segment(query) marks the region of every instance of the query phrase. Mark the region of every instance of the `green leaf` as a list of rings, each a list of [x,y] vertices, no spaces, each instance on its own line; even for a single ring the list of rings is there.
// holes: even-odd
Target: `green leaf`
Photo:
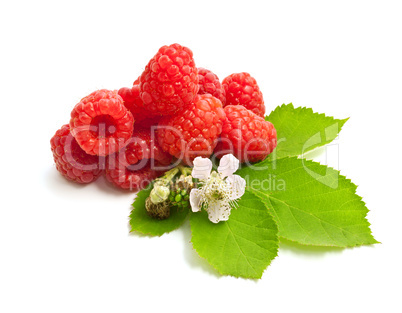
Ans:
[[[137,195],[135,200],[133,204],[134,209],[132,211],[130,215],[130,219],[131,231],[137,231],[144,234],[154,236],[160,236],[164,234],[172,231],[180,227],[185,220],[188,215],[189,211],[188,209],[171,208],[171,212],[169,218],[162,220],[155,219],[149,216],[146,211],[145,206],[145,201],[148,197],[153,187],[148,187],[148,188],[141,190]]]
[[[348,118],[341,120],[322,114],[314,113],[312,109],[303,107],[296,108],[291,104],[279,106],[266,117],[267,120],[274,124],[277,131],[278,141],[277,147],[270,156],[270,159],[276,158],[280,158],[288,156],[298,156],[311,150],[329,143],[335,139]]]
[[[237,173],[247,180],[247,188],[260,198],[269,208],[278,226],[280,237],[303,244],[311,245],[348,247],[360,245],[378,243],[372,236],[366,216],[368,211],[361,197],[356,194],[356,185],[335,170],[312,161],[293,157],[279,159],[275,161],[268,160],[240,170]]]
[[[277,227],[266,207],[256,196],[249,192],[246,192],[238,203],[238,208],[232,210],[228,221],[215,224],[210,221],[205,211],[192,214],[190,219],[191,225],[193,246],[199,255],[205,259],[222,274],[248,278],[261,278],[262,274],[265,269],[276,256],[278,248]]]

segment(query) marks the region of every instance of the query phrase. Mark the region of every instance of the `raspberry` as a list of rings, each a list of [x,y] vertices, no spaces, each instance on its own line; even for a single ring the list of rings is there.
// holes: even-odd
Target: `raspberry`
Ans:
[[[138,122],[138,126],[143,128],[147,128],[149,129],[154,126],[155,127],[157,127],[158,124],[162,117],[163,116],[153,116],[155,117],[147,118],[146,118]]]
[[[124,87],[119,89],[118,93],[122,98],[124,102],[125,107],[131,112],[134,118],[135,122],[135,126],[146,127],[148,128],[152,126],[157,125],[160,119],[160,116],[155,116],[151,115],[148,111],[144,109],[142,101],[140,97],[140,92],[138,83],[136,84],[137,80],[131,88]]]
[[[129,144],[121,151],[118,153],[125,153],[125,157],[129,164],[135,164],[144,159],[153,159],[159,163],[163,165],[170,165],[172,158],[170,154],[162,150],[162,149],[158,144],[153,136],[153,134],[150,129],[140,128],[138,129],[136,128],[131,139]]]
[[[222,157],[224,154],[231,153],[235,156],[242,162],[256,162],[264,159],[273,151],[277,144],[277,134],[273,124],[265,120],[242,106],[236,105],[229,105],[224,108],[226,119],[224,123],[220,140],[215,150],[215,153],[218,158]]]
[[[220,82],[218,76],[213,73],[212,71],[202,68],[198,68],[199,85],[199,89],[198,94],[203,94],[208,93],[217,98],[221,101],[223,106],[225,105],[226,101],[225,91]]]
[[[180,109],[190,105],[198,91],[198,72],[193,59],[193,54],[191,50],[178,44],[171,44],[173,45],[161,47],[158,52],[149,62],[140,78],[140,96],[144,104],[144,108],[154,115],[171,115]]]
[[[197,95],[192,104],[187,108],[181,111],[176,115],[171,117],[167,116],[162,118],[158,126],[157,136],[159,144],[163,150],[168,152],[172,155],[190,165],[193,159],[198,156],[209,157],[212,153],[217,143],[218,136],[221,134],[222,126],[225,116],[220,100],[208,94]]]
[[[125,145],[125,142],[130,139],[133,131],[133,126],[134,120],[132,115],[123,104],[123,99],[118,95],[117,91],[111,91],[103,89],[96,91],[85,97],[76,105],[71,113],[70,128],[73,135],[83,150],[88,154],[104,156],[115,152]]]
[[[66,179],[83,184],[89,183],[96,180],[101,175],[101,171],[99,168],[99,161],[97,156],[90,155],[86,153],[81,148],[70,132],[70,128],[68,124],[61,127],[50,140],[52,153],[56,164],[56,168]]]
[[[117,167],[115,169],[106,171],[106,177],[108,181],[112,183],[116,186],[124,189],[132,191],[136,191],[140,190],[144,188],[156,178],[160,175],[154,170],[152,170],[150,164],[145,164],[140,167],[132,166],[121,166],[117,161],[116,165]]]
[[[108,158],[106,173],[106,178],[117,186],[124,189],[137,190],[145,187],[154,179],[159,176],[160,171],[157,171],[153,165],[170,165],[172,158],[168,153],[164,152],[151,135],[151,130],[143,128],[136,128],[130,141],[129,144],[117,153]],[[154,163],[150,160],[153,159]]]
[[[140,90],[138,84],[134,84],[131,88],[124,87],[119,89],[118,93],[122,98],[124,102],[124,106],[131,112],[137,125],[138,121],[153,117],[143,108],[143,103],[140,97]]]
[[[242,105],[246,108],[252,111],[259,116],[264,117],[265,113],[265,108],[264,103],[263,96],[259,88],[255,79],[246,72],[232,74],[227,77],[223,80],[222,85],[226,93],[226,105]]]
[[[142,76],[139,76],[133,83],[133,85],[139,85],[140,81],[140,77]]]

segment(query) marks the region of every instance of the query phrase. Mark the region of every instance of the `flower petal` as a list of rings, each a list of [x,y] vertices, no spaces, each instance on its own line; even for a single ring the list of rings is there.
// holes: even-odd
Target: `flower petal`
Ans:
[[[227,176],[232,176],[234,172],[236,172],[239,167],[239,160],[231,154],[226,154],[221,158],[220,163],[218,168],[218,172],[221,174],[222,178],[229,177]]]
[[[202,196],[202,192],[200,189],[194,188],[193,188],[190,193],[190,197],[189,199],[191,207],[193,212],[198,212],[201,210],[200,203]]]
[[[227,221],[229,218],[231,208],[229,204],[227,202],[223,201],[217,201],[213,202],[210,202],[207,208],[208,216],[209,220],[214,223],[217,223],[221,221]]]
[[[192,176],[199,179],[206,180],[210,175],[210,173],[212,169],[212,163],[210,159],[201,157],[197,157],[193,160],[193,164],[194,166],[192,172]]]
[[[226,179],[227,184],[230,185],[231,193],[229,197],[230,200],[234,200],[239,198],[242,197],[245,192],[246,183],[245,179],[238,175],[232,175]]]

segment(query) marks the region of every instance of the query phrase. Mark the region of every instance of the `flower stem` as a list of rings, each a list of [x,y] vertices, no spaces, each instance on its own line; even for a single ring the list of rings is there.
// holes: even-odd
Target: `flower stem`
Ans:
[[[166,172],[162,178],[162,179],[168,181],[166,182],[170,182],[179,171],[179,168],[177,167],[174,168]]]
[[[183,174],[185,176],[191,175],[192,171],[192,168],[183,166],[181,166],[181,165],[177,167],[180,169],[182,175]]]

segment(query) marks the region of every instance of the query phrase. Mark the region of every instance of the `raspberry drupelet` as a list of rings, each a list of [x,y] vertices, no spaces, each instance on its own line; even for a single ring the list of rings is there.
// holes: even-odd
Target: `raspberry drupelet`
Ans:
[[[132,114],[123,104],[123,99],[119,96],[117,91],[112,91],[104,89],[93,92],[82,99],[74,108],[71,113],[70,128],[73,135],[83,150],[88,154],[95,155],[105,156],[120,150],[130,138],[132,134],[134,121]]]
[[[56,168],[66,179],[82,184],[86,184],[96,180],[100,176],[102,172],[99,168],[99,160],[98,156],[90,155],[86,153],[81,148],[70,132],[70,128],[68,124],[61,127],[50,140],[51,148],[56,166]]]

